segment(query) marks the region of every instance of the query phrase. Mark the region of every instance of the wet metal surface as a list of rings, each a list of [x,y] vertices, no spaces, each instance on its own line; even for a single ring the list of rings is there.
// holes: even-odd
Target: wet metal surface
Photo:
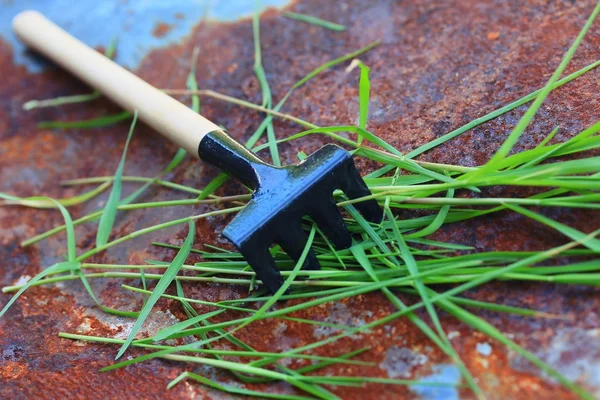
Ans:
[[[343,1],[327,3],[315,0],[296,3],[292,9],[348,25],[348,31],[339,33],[283,18],[273,9],[262,16],[263,63],[276,100],[295,82],[322,63],[381,38],[383,44],[360,58],[371,67],[372,97],[369,128],[404,152],[543,86],[590,13],[595,2],[548,1],[512,2]],[[157,360],[109,373],[96,372],[113,361],[117,348],[58,339],[58,331],[124,337],[133,322],[108,316],[97,309],[78,281],[29,290],[0,321],[0,398],[103,398],[109,393],[115,398],[213,398],[218,394],[199,385],[186,382],[165,393],[165,384],[190,366]],[[0,155],[0,191],[22,196],[44,194],[56,197],[74,196],[81,188],[58,186],[58,180],[112,174],[122,151],[128,124],[98,130],[49,130],[35,128],[43,120],[78,120],[117,112],[116,106],[104,101],[24,112],[21,107],[26,100],[83,93],[89,90],[65,73],[54,69],[34,74],[24,65],[20,47],[4,36],[0,47]],[[477,311],[485,319],[569,377],[600,395],[600,352],[598,348],[600,293],[596,288],[544,284],[495,282],[469,294],[474,298],[572,316],[570,320],[536,319]],[[199,86],[260,103],[260,90],[254,74],[251,21],[198,23],[202,11],[185,9],[184,20],[192,20],[193,30],[182,42],[148,52],[136,53],[135,47],[119,47],[119,57],[142,56],[136,72],[157,87],[184,88],[193,47],[199,46],[201,55],[197,73]],[[358,358],[375,362],[375,366],[333,366],[322,372],[334,375],[398,376],[429,381],[458,381],[458,373],[441,352],[407,321],[399,320],[366,333],[351,336],[317,353],[333,356],[368,345],[372,349]],[[442,322],[451,341],[490,398],[571,398],[575,397],[504,347],[442,313]],[[62,234],[23,250],[18,242],[62,223],[60,212],[0,207],[0,285],[19,283],[62,258],[66,243]],[[595,70],[551,94],[517,149],[532,148],[558,124],[562,128],[553,141],[562,141],[600,119],[599,88],[600,71]],[[443,228],[434,238],[475,246],[479,250],[540,250],[563,243],[565,239],[551,230],[517,215],[499,214]],[[282,110],[322,126],[358,122],[357,73],[346,73],[341,66],[319,76],[294,94]],[[466,165],[480,165],[493,153],[524,111],[522,107],[427,154],[425,160]],[[335,333],[326,330],[277,321],[260,321],[242,331],[240,337],[258,350],[282,351]],[[382,295],[372,294],[318,307],[294,316],[351,325],[365,324],[394,310]],[[166,165],[176,148],[142,125],[132,140],[125,170],[128,175],[153,176]],[[186,228],[182,226],[141,237],[92,258],[93,262],[140,263],[149,258],[170,259],[173,252],[147,246],[153,239],[180,245]],[[471,398],[465,389],[368,385],[363,388],[330,388],[344,398]],[[202,114],[226,127],[237,140],[247,138],[262,120],[254,111],[202,98]],[[119,218],[115,235],[209,209],[202,206],[131,212]],[[105,305],[125,310],[138,310],[143,299],[122,291],[117,280],[93,280],[92,288]],[[189,159],[166,179],[202,188],[218,171]],[[596,21],[567,71],[571,72],[600,58],[600,30]],[[217,285],[183,285],[187,296],[210,300],[242,297],[246,289]],[[600,225],[597,213],[553,210],[547,214],[587,233]],[[162,301],[144,328],[150,333],[185,316],[175,301]],[[196,248],[205,243],[221,244],[222,216],[198,222]],[[324,138],[313,136],[281,146],[284,162],[293,162],[299,149],[310,153],[326,142]],[[185,35],[156,24],[174,25],[171,13],[139,21],[160,39]],[[113,34],[97,39],[84,31],[93,27],[74,18],[69,28],[92,44],[106,46]],[[94,225],[76,228],[79,248],[88,249],[94,244]],[[97,200],[71,209],[76,217],[95,210],[106,198],[106,193]],[[278,138],[300,131],[299,127],[278,121],[274,122]],[[156,189],[145,199],[180,199],[185,195]],[[201,372],[224,382],[231,379],[226,373],[203,368]],[[221,189],[222,195],[240,193],[240,186],[232,183]],[[518,195],[514,189],[494,189],[491,194]],[[269,389],[282,392],[291,390],[283,383]],[[123,2],[125,8],[135,10],[134,2]],[[10,298],[0,295],[0,307]],[[110,21],[110,13],[96,16]],[[4,18],[0,32],[8,30]],[[371,166],[359,161],[364,171]]]

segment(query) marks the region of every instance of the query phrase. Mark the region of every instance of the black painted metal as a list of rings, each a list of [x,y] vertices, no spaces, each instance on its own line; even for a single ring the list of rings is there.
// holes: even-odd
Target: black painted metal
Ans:
[[[341,214],[333,199],[333,190],[340,189],[350,198],[366,197],[370,192],[356,168],[350,153],[335,145],[326,145],[297,165],[282,167],[275,167],[266,163],[249,150],[222,131],[214,131],[203,137],[198,150],[200,158],[229,173],[254,190],[253,198],[223,231],[223,235],[235,244],[269,291],[273,293],[282,285],[283,280],[268,250],[270,245],[277,243],[295,260],[299,260],[308,238],[301,226],[301,217],[309,215],[338,248],[348,248],[353,240],[345,225]],[[382,212],[375,199],[354,204],[368,221],[378,223],[382,218]],[[303,265],[303,269],[320,269],[319,262],[311,249]]]

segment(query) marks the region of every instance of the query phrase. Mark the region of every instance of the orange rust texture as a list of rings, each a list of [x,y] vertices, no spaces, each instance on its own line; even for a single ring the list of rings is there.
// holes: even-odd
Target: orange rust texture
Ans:
[[[282,18],[273,10],[262,15],[263,62],[276,100],[295,82],[319,64],[381,38],[383,44],[360,59],[371,67],[372,95],[369,129],[405,152],[542,86],[593,8],[594,2],[553,1],[505,2],[358,1],[324,2],[315,0],[296,3],[291,9],[346,24],[347,32],[339,33]],[[117,348],[58,339],[59,330],[109,336],[121,334],[132,323],[104,315],[92,304],[80,283],[73,282],[54,287],[36,288],[26,293],[0,321],[0,397],[5,398],[100,398],[109,394],[115,398],[212,398],[216,393],[187,382],[166,393],[166,383],[190,366],[156,360],[114,372],[99,374],[98,369],[111,363]],[[0,191],[23,196],[44,194],[60,198],[76,194],[80,188],[63,188],[56,183],[63,179],[113,174],[122,150],[127,129],[126,123],[105,130],[38,130],[36,123],[45,119],[78,120],[115,112],[118,108],[106,101],[24,112],[20,106],[29,99],[81,93],[88,90],[66,73],[55,69],[34,75],[12,63],[12,49],[0,41],[0,70],[5,78],[0,83]],[[474,298],[573,316],[571,320],[534,319],[479,311],[481,316],[542,358],[555,360],[553,365],[564,372],[574,367],[576,359],[583,357],[597,369],[599,355],[575,340],[560,344],[555,340],[598,329],[599,290],[569,286],[497,282],[468,293]],[[148,53],[136,73],[158,87],[184,88],[193,47],[199,46],[201,56],[197,74],[200,86],[259,103],[261,91],[253,74],[252,30],[249,19],[233,24],[202,23],[180,44]],[[442,313],[442,322],[451,335],[453,344],[490,398],[570,398],[574,397],[501,346]],[[63,234],[23,250],[18,242],[62,223],[59,212],[0,207],[0,284],[8,285],[59,260],[66,248]],[[372,348],[358,358],[375,362],[375,367],[331,366],[320,374],[389,376],[382,364],[393,346],[427,356],[427,361],[408,369],[409,379],[428,375],[436,365],[450,361],[410,323],[400,319],[389,325],[322,349],[317,354],[336,355],[365,346]],[[562,236],[523,217],[501,214],[442,228],[435,238],[474,246],[479,250],[538,250],[565,242]],[[599,119],[599,71],[593,71],[551,95],[516,149],[532,148],[557,125],[562,128],[553,141],[562,141]],[[315,78],[288,101],[284,111],[320,125],[349,124],[357,122],[357,75],[338,67]],[[524,111],[522,107],[423,156],[424,160],[473,166],[485,162],[498,147]],[[314,327],[264,320],[242,330],[239,337],[259,350],[279,351],[316,340]],[[176,148],[142,125],[131,142],[126,169],[128,175],[154,176],[166,164]],[[374,293],[297,314],[302,317],[325,320],[335,313],[338,323],[368,322],[394,310],[384,297]],[[179,227],[138,239],[92,258],[91,262],[141,262],[148,258],[169,259],[174,253],[147,247],[151,239],[179,243],[187,228]],[[202,99],[202,114],[225,126],[238,139],[248,138],[261,121],[259,114],[211,99]],[[161,211],[132,212],[119,218],[115,236],[169,219],[207,210],[206,205]],[[139,309],[142,299],[123,291],[118,280],[95,280],[91,285],[105,305],[128,310]],[[344,398],[412,398],[415,394],[400,386],[368,385],[363,388],[329,388]],[[218,171],[189,159],[166,179],[203,188]],[[212,301],[244,296],[245,289],[200,284],[183,286],[188,296]],[[593,27],[568,69],[569,73],[599,58],[600,30]],[[546,214],[587,232],[599,225],[598,213],[551,210]],[[224,218],[198,221],[196,247],[206,243],[225,245],[219,236]],[[313,135],[293,143],[281,145],[283,161],[292,162],[300,148],[310,154],[327,140]],[[157,326],[184,315],[176,301],[159,302]],[[94,225],[77,228],[78,245],[84,250],[94,246]],[[285,137],[301,129],[286,122],[274,122],[278,137]],[[156,189],[146,199],[175,199],[184,195]],[[75,217],[97,209],[100,201],[70,209]],[[493,189],[488,195],[523,195],[524,191]],[[238,194],[240,186],[231,182],[220,193]],[[476,350],[480,343],[491,343],[490,356]],[[289,392],[283,384],[268,389]],[[470,392],[460,389],[461,397],[472,398]],[[217,373],[218,379],[231,379],[225,373]],[[371,164],[358,161],[365,171]],[[10,296],[1,295],[0,307]]]
[[[153,31],[153,35],[158,38],[163,37],[169,33],[172,29],[174,27],[170,24],[162,23],[157,23]]]

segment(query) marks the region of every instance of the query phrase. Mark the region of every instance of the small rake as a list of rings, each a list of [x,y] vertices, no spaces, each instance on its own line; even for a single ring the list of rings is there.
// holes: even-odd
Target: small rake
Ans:
[[[333,199],[333,190],[340,189],[351,199],[363,197],[371,194],[356,168],[350,153],[335,145],[326,145],[297,165],[278,167],[267,164],[244,146],[231,137],[220,127],[149,84],[76,39],[36,11],[25,11],[15,17],[13,27],[18,36],[27,44],[71,72],[79,78],[101,92],[128,111],[136,111],[144,122],[192,154],[230,174],[254,190],[253,198],[222,232],[236,246],[268,290],[274,294],[284,282],[268,248],[276,242],[294,260],[299,260],[307,241],[307,236],[301,226],[301,217],[309,215],[338,249],[351,247],[351,236]],[[378,224],[382,218],[382,212],[376,201],[372,199],[354,204],[368,221]],[[312,248],[306,257],[302,268],[315,270],[321,268]]]

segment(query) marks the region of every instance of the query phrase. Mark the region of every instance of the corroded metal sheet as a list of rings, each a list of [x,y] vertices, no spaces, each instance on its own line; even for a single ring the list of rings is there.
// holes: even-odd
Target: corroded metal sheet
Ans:
[[[263,63],[276,100],[295,82],[319,64],[380,39],[383,44],[360,58],[372,68],[372,97],[369,128],[404,152],[543,86],[590,13],[595,2],[546,1],[512,2],[345,1],[325,2],[314,0],[295,3],[292,9],[348,25],[348,31],[339,33],[282,18],[276,9],[262,15]],[[96,372],[113,361],[116,348],[58,339],[58,331],[123,337],[133,322],[108,316],[97,309],[79,282],[72,282],[29,290],[0,322],[0,398],[61,397],[92,398],[210,398],[222,395],[195,384],[186,382],[165,393],[166,384],[189,366],[157,360],[109,373]],[[59,198],[75,195],[78,189],[58,186],[59,180],[112,174],[118,162],[127,132],[126,124],[104,129],[63,131],[35,128],[41,120],[78,120],[117,112],[116,106],[104,101],[24,112],[21,107],[26,100],[87,92],[86,88],[64,72],[49,68],[37,73],[30,58],[7,37],[9,19],[2,17],[0,52],[0,191],[22,196],[44,194]],[[115,10],[93,10],[87,17],[110,25],[112,13],[130,12],[133,27],[140,21],[154,40],[138,38],[142,52],[136,55],[133,43],[119,48],[119,59],[135,69],[139,75],[158,87],[184,88],[193,47],[201,49],[197,74],[200,86],[258,103],[261,91],[253,73],[252,27],[249,20],[227,23],[204,20],[199,10],[169,8],[159,16],[145,17],[140,2],[114,2]],[[484,312],[480,315],[573,380],[600,394],[599,289],[584,287],[496,282],[469,293],[470,297],[567,315],[570,319],[534,319]],[[460,380],[455,366],[409,322],[400,320],[365,334],[357,334],[318,352],[333,355],[370,345],[371,349],[358,358],[375,362],[375,367],[333,366],[322,372],[337,375],[364,375],[444,381]],[[447,316],[441,317],[451,341],[490,398],[570,398],[574,397],[511,351]],[[62,234],[23,250],[18,242],[62,223],[59,212],[0,207],[0,284],[7,285],[24,280],[63,257],[66,242]],[[563,141],[600,118],[598,71],[593,71],[552,94],[516,148],[531,148],[559,124],[561,128],[554,141]],[[564,239],[546,227],[514,215],[500,214],[443,228],[435,238],[474,246],[480,250],[539,250],[563,243]],[[294,94],[284,111],[320,125],[349,124],[358,121],[357,75],[340,67],[323,73]],[[425,155],[424,160],[472,166],[485,162],[515,125],[525,108],[521,107]],[[330,330],[274,321],[260,321],[244,329],[239,336],[258,350],[279,351],[333,334]],[[133,136],[125,174],[153,176],[165,166],[176,148],[142,125]],[[383,296],[371,294],[312,309],[309,317],[335,323],[363,324],[394,310]],[[147,246],[152,239],[180,244],[186,228],[178,227],[134,240],[92,258],[94,262],[140,263],[149,258],[170,259],[172,251]],[[363,388],[331,388],[334,393],[346,398],[471,398],[467,390],[368,385]],[[238,139],[247,138],[262,120],[258,113],[214,100],[202,99],[202,114],[223,125]],[[128,213],[119,217],[115,235],[208,209],[207,205]],[[120,280],[93,280],[93,290],[106,305],[125,310],[138,310],[143,300],[120,289]],[[211,167],[189,160],[166,178],[200,188],[218,173]],[[211,300],[242,297],[246,289],[217,285],[183,285],[187,296]],[[548,215],[588,233],[600,225],[597,213],[550,210]],[[569,67],[569,73],[598,59],[600,31],[595,24]],[[144,328],[149,332],[185,316],[177,302],[163,300]],[[219,236],[224,219],[218,217],[198,222],[196,243],[226,244]],[[281,146],[284,160],[291,163],[298,151],[312,152],[326,141],[314,136]],[[79,33],[93,45],[108,44],[110,35],[94,40],[91,27],[73,18],[67,28]],[[94,223],[76,229],[81,250],[94,246]],[[76,217],[95,210],[106,198],[106,193],[97,200],[71,209]],[[184,195],[155,188],[146,198],[178,199]],[[297,132],[299,127],[276,120],[278,138]],[[224,194],[238,194],[240,187],[233,182],[220,190]],[[230,379],[225,373],[204,369],[221,381]],[[524,194],[510,189],[494,189],[493,194]],[[282,384],[270,389],[287,393],[290,389]],[[119,33],[125,42],[128,30],[121,27]],[[190,19],[179,31],[171,27]],[[361,162],[364,172],[373,166]],[[0,306],[10,297],[1,295]]]

